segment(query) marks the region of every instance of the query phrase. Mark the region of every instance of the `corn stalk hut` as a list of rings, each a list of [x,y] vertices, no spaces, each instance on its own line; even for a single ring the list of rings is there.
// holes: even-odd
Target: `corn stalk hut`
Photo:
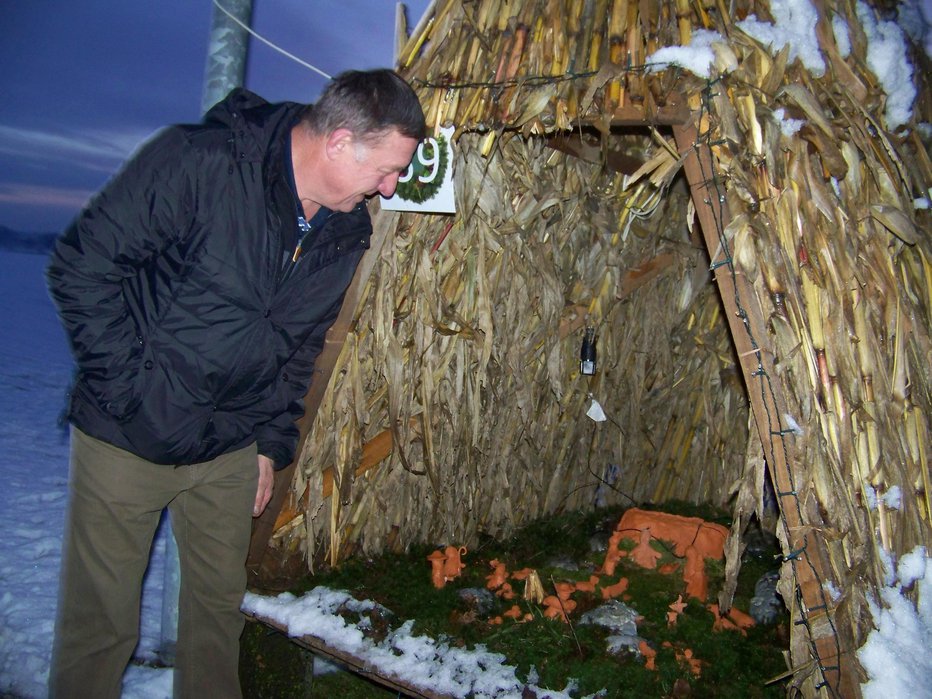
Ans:
[[[430,128],[453,125],[456,215],[375,213],[376,236],[323,356],[304,429],[308,436],[283,503],[261,527],[252,561],[331,560],[423,542],[469,544],[481,533],[502,537],[526,521],[561,510],[677,499],[727,506],[734,516],[726,573],[732,586],[740,563],[740,534],[754,515],[766,522],[765,486],[771,483],[779,513],[774,526],[785,551],[780,587],[794,620],[788,655],[793,685],[809,696],[858,696],[862,675],[855,654],[872,627],[866,603],[884,583],[884,562],[930,542],[930,416],[932,412],[932,229],[927,202],[931,185],[929,59],[900,32],[900,86],[877,56],[880,37],[893,33],[882,8],[859,1],[642,0],[436,0],[402,47],[398,65],[421,96]],[[579,351],[586,326],[596,329],[599,368],[594,376],[580,374]],[[595,399],[608,420],[586,416]],[[728,581],[720,602],[730,606]]]

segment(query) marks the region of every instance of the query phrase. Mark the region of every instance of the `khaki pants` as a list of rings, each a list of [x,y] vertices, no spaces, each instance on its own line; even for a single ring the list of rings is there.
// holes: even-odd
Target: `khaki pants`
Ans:
[[[251,514],[257,487],[258,471],[256,445],[202,463],[177,467],[153,464],[72,428],[70,499],[64,535],[61,586],[49,686],[50,698],[117,699],[121,692],[122,676],[138,640],[141,587],[154,534],[163,509],[168,506],[179,553],[181,576],[174,690],[175,698],[240,698],[238,675],[239,637],[245,624],[240,609],[246,582],[245,564],[251,531]]]

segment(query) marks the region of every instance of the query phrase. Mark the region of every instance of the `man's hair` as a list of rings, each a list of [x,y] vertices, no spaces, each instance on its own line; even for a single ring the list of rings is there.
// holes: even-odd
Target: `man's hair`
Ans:
[[[349,129],[360,141],[364,142],[395,128],[401,135],[419,140],[425,138],[426,126],[422,109],[414,90],[395,72],[387,68],[368,71],[347,71],[336,76],[328,85],[317,102],[306,109],[302,116],[302,121],[315,135],[326,136],[340,128]]]

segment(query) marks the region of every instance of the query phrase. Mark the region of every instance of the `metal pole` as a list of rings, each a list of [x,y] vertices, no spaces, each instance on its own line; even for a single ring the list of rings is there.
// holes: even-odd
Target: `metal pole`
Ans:
[[[245,27],[251,26],[252,0],[213,0],[214,7],[209,42],[201,109],[202,114],[227,95],[229,91],[244,84],[248,51],[249,34]],[[161,661],[168,666],[174,666],[178,621],[178,598],[180,586],[180,566],[177,546],[170,525],[170,517],[165,518],[166,535],[165,565],[163,582],[160,645],[158,652]]]
[[[249,34],[245,27],[251,26],[252,0],[214,0],[214,8],[209,42],[201,109],[202,113],[206,113],[208,109],[227,95],[229,91],[244,84],[247,59]]]

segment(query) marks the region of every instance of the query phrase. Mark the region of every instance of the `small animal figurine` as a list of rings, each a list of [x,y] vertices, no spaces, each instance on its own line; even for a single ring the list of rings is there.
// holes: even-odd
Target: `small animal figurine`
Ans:
[[[430,561],[432,568],[431,575],[432,583],[437,589],[441,589],[445,586],[446,580],[444,574],[444,566],[446,558],[443,552],[438,550],[431,553],[426,559]]]
[[[452,580],[459,576],[466,565],[461,561],[461,557],[467,553],[467,549],[464,545],[459,547],[453,546],[447,546],[444,550],[445,560],[443,571],[446,581]]]
[[[488,590],[494,590],[502,586],[505,582],[507,578],[507,572],[506,565],[500,562],[495,558],[488,563],[493,568],[493,572],[486,577]]]

